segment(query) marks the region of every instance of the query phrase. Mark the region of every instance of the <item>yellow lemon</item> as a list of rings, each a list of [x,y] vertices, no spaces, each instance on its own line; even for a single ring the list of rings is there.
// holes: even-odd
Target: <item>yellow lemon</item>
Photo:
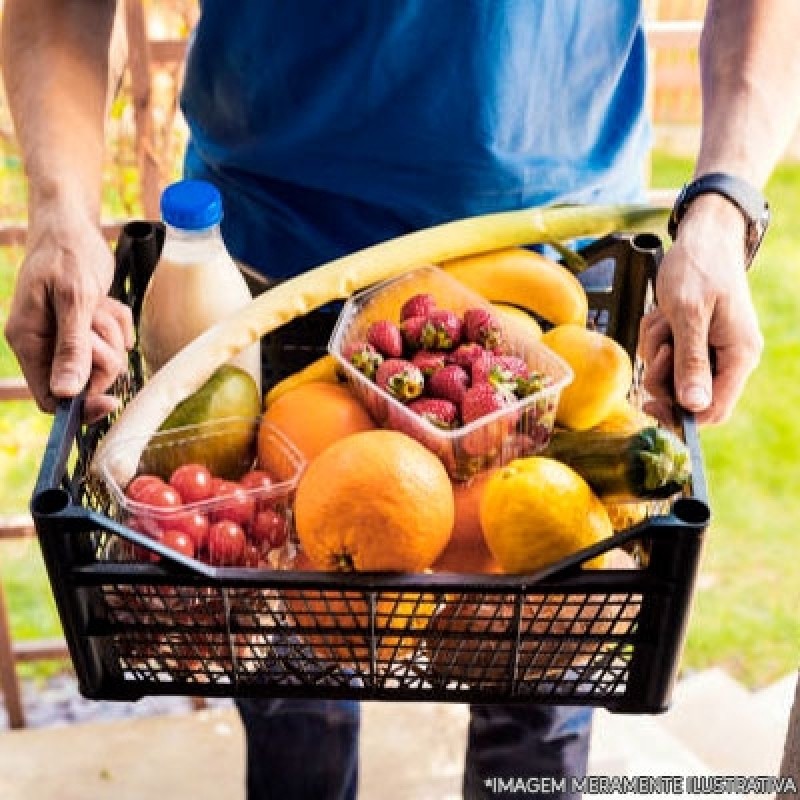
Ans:
[[[631,387],[633,374],[632,363],[626,351],[610,337],[598,332],[585,329],[579,325],[566,324],[557,326],[543,335],[541,341],[568,362],[574,373],[574,379],[561,393],[556,418],[558,423],[575,430],[585,430],[598,424],[624,401]]]
[[[526,573],[535,571],[611,535],[612,529],[606,509],[581,476],[565,464],[550,458],[534,456],[513,461],[496,472],[488,482],[481,501],[480,520],[489,550],[506,573]],[[605,558],[597,557],[586,565],[595,568],[603,567]]]

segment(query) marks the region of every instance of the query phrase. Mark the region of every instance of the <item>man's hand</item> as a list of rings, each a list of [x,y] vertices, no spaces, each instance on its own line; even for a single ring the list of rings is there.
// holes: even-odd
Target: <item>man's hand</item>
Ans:
[[[39,211],[31,221],[26,256],[20,270],[5,333],[38,406],[43,410],[53,412],[57,398],[72,397],[89,386],[83,414],[87,420],[98,419],[116,408],[116,399],[104,393],[127,364],[126,352],[133,345],[133,325],[130,310],[124,305],[106,296],[113,270],[111,253],[95,223],[79,212],[62,208]]]
[[[729,418],[749,376],[759,362],[763,344],[747,281],[744,260],[744,222],[740,212],[725,199],[715,195],[703,195],[693,202],[681,223],[676,241],[662,260],[656,285],[657,308],[643,318],[640,329],[640,353],[646,365],[644,386],[655,398],[650,410],[662,419],[668,419],[668,408],[674,402],[695,413],[700,423],[720,423]]]

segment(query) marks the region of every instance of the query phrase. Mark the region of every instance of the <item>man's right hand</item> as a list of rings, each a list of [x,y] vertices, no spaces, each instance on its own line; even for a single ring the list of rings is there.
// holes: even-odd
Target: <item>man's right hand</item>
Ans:
[[[126,351],[133,346],[133,323],[129,308],[106,295],[113,273],[113,262],[110,251],[96,223],[88,216],[74,209],[61,207],[53,209],[39,209],[31,217],[26,256],[20,268],[5,333],[35,400],[43,411],[53,412],[58,398],[72,397],[88,386],[84,415],[87,421],[98,419],[115,408],[117,399],[105,393],[127,364]]]

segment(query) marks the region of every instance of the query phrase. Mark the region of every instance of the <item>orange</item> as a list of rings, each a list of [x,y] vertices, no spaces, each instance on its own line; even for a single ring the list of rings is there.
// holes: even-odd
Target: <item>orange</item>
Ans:
[[[444,551],[433,565],[434,571],[464,573],[494,573],[501,572],[499,566],[487,547],[480,522],[480,503],[487,481],[495,470],[486,470],[479,473],[467,482],[453,484],[455,507],[455,522],[452,534]]]
[[[506,573],[528,573],[538,570],[611,535],[612,527],[604,506],[579,474],[563,463],[550,458],[534,456],[515,460],[495,472],[487,483],[481,502],[480,519],[488,547]],[[602,568],[605,558],[599,557],[590,561],[586,566]]]
[[[272,403],[263,416],[263,420],[268,421],[286,436],[309,463],[330,445],[350,434],[374,429],[375,425],[368,413],[346,387],[326,382],[311,382],[300,386],[282,395]],[[263,425],[259,435],[259,461],[264,468],[270,468],[272,456],[271,442],[273,438]]]
[[[423,636],[436,610],[434,595],[412,592],[381,591],[375,598],[374,627],[370,625],[370,591],[354,589],[322,589],[300,588],[283,590],[282,597],[293,624],[302,631],[298,634],[319,660],[368,669],[371,656],[370,637],[374,636],[378,669],[389,667],[389,662],[421,649]],[[300,553],[293,568],[302,571],[317,571],[304,553]]]
[[[574,324],[563,324],[555,327],[542,336],[541,341],[568,362],[574,373],[574,380],[562,390],[556,414],[557,423],[575,430],[585,430],[596,425],[622,404],[631,388],[633,373],[631,360],[626,351],[610,337]]]
[[[454,499],[450,480],[440,460],[422,445],[403,433],[387,430],[373,430],[350,435],[331,445],[311,462],[298,484],[295,502],[295,523],[300,543],[313,564],[322,569],[369,571],[420,571],[431,566],[447,544],[454,524]]]

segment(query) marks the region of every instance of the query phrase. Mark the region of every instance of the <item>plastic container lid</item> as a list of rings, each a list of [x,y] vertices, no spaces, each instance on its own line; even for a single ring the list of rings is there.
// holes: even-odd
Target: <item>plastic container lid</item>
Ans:
[[[185,230],[203,230],[218,224],[222,217],[222,202],[220,193],[215,186],[203,180],[182,180],[172,184],[165,189],[161,197],[160,205],[162,218],[168,225]]]

